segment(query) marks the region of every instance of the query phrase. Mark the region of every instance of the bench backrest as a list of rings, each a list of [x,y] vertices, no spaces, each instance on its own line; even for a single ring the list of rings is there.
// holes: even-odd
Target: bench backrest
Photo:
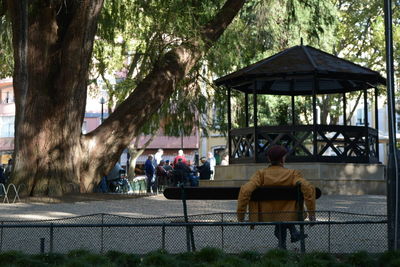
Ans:
[[[186,187],[182,188],[180,187],[169,187],[164,190],[164,196],[168,199],[177,199],[182,200],[183,196],[187,200],[237,200],[239,195],[240,187]],[[300,189],[300,185],[296,186],[275,186],[261,187],[256,189],[251,196],[251,200],[257,201],[268,200],[295,200],[297,201],[303,198],[303,196]]]

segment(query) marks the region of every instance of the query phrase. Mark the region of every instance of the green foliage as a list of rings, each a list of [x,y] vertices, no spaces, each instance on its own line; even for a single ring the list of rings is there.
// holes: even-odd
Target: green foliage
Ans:
[[[267,251],[262,257],[261,261],[266,265],[275,266],[276,262],[282,265],[290,266],[294,264],[293,263],[297,262],[297,258],[296,258],[295,254],[292,253],[286,250],[277,249],[274,249]]]
[[[315,267],[328,266],[332,266],[336,264],[337,263],[337,259],[332,256],[332,255],[328,253],[318,252],[314,252],[305,255],[300,259],[299,266],[308,267]]]
[[[304,37],[305,43],[324,46],[330,42],[336,19],[336,13],[331,2],[289,0],[281,1],[269,1],[254,0],[248,2],[215,46],[211,49],[205,58],[199,61],[185,81],[177,85],[176,91],[150,119],[141,131],[146,134],[154,132],[158,129],[161,121],[166,135],[190,135],[194,126],[200,127],[206,135],[209,129],[226,132],[226,90],[211,86],[211,82],[218,74],[219,76],[295,44],[300,44],[300,37]],[[188,40],[198,39],[200,26],[208,22],[225,1],[221,0],[191,1],[170,0],[166,1],[133,1],[122,0],[106,2],[100,20],[97,38],[95,44],[92,77],[101,76],[105,82],[103,88],[107,91],[110,98],[108,102],[110,109],[114,108],[129,95],[150,71],[161,55]],[[110,77],[127,78],[114,86],[108,81]],[[277,111],[272,119],[277,124],[284,119]],[[277,105],[278,109],[286,110],[287,106]],[[200,119],[198,114],[205,114]]]
[[[15,261],[20,258],[24,258],[25,256],[24,254],[18,251],[10,251],[6,252],[0,253],[0,262],[4,263],[5,262],[10,262],[10,263]]]
[[[387,251],[380,256],[378,260],[379,264],[379,266],[400,266],[400,250],[395,250],[397,251]]]
[[[380,254],[371,254],[364,251],[346,255],[333,255],[328,253],[316,252],[301,254],[288,251],[275,249],[267,251],[263,256],[254,251],[249,251],[243,252],[237,255],[227,254],[218,249],[212,248],[205,248],[197,252],[188,252],[177,254],[170,254],[164,251],[160,250],[141,256],[114,251],[110,251],[105,254],[95,254],[85,250],[75,250],[65,254],[47,254],[29,255],[19,252],[12,251],[8,252],[0,253],[1,266],[18,266],[25,267],[30,266],[34,267],[39,266],[55,266],[74,267],[105,266],[109,267],[116,266],[174,266],[181,267],[185,266],[196,267],[204,267],[208,266],[219,267],[251,266],[256,267],[275,267],[308,266],[312,267],[329,266],[341,267],[360,266],[399,266],[400,260],[400,251],[390,251]]]
[[[377,263],[374,257],[370,256],[372,255],[365,251],[359,251],[361,252],[354,253],[350,255],[347,257],[345,262],[350,264],[353,266],[359,266],[370,267],[377,266]]]
[[[196,259],[200,260],[201,261],[209,263],[214,262],[215,262],[224,256],[223,250],[216,248],[207,247],[202,249],[196,253]]]
[[[261,254],[255,251],[244,251],[239,254],[239,258],[240,257],[250,262],[255,262],[261,259]]]
[[[118,266],[125,267],[130,267],[139,266],[141,259],[139,256],[132,254],[128,254],[116,251],[108,251],[105,255],[110,261],[114,263]]]
[[[217,267],[239,267],[246,266],[247,264],[246,260],[243,259],[239,257],[231,255],[227,255],[224,257],[219,259],[215,262],[210,265],[210,266]]]
[[[64,254],[56,253],[45,253],[47,254],[42,254],[34,255],[33,258],[40,261],[45,263],[49,265],[59,265],[65,261],[66,259],[65,255]]]
[[[111,266],[111,262],[109,258],[105,256],[92,253],[89,251],[82,249],[77,249],[79,250],[74,250],[70,251],[67,255],[67,260],[64,265],[65,266]]]
[[[11,25],[10,20],[8,20],[6,16],[1,16],[0,14],[0,78],[10,77],[12,74],[14,64],[13,60],[12,38]],[[0,9],[1,7],[1,0],[0,2]],[[1,15],[1,10],[0,13]]]
[[[173,267],[177,264],[174,256],[171,255],[164,251],[158,251],[152,252],[148,254],[143,258],[142,263],[145,266],[158,266]]]

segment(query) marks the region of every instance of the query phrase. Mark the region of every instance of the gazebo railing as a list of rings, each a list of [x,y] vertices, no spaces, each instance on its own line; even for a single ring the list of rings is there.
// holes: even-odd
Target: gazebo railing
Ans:
[[[255,130],[253,127],[234,129],[230,130],[230,163],[251,163],[266,162],[265,153],[271,145],[279,144],[285,146],[289,151],[287,158],[287,162],[336,162],[359,163],[377,163],[379,158],[377,149],[378,133],[377,129],[357,126],[325,125],[292,125],[288,126],[265,126],[259,127]]]

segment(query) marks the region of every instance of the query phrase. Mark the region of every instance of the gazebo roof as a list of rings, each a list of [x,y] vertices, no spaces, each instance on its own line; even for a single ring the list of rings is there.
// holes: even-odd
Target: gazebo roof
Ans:
[[[380,84],[386,84],[386,80],[377,72],[309,46],[301,46],[289,48],[279,53],[220,78],[214,81],[216,85],[223,85],[248,93],[252,93],[256,80],[257,82],[257,94],[264,94],[287,95],[307,95],[312,94],[314,81],[315,85],[316,94],[340,93],[361,90],[374,87]]]

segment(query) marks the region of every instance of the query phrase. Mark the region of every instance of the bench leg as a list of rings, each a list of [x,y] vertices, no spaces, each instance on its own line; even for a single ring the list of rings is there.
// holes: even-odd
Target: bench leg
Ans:
[[[286,243],[287,229],[286,225],[281,224],[277,224],[276,226],[275,224],[275,229],[274,234],[278,239],[278,248],[286,250]]]

